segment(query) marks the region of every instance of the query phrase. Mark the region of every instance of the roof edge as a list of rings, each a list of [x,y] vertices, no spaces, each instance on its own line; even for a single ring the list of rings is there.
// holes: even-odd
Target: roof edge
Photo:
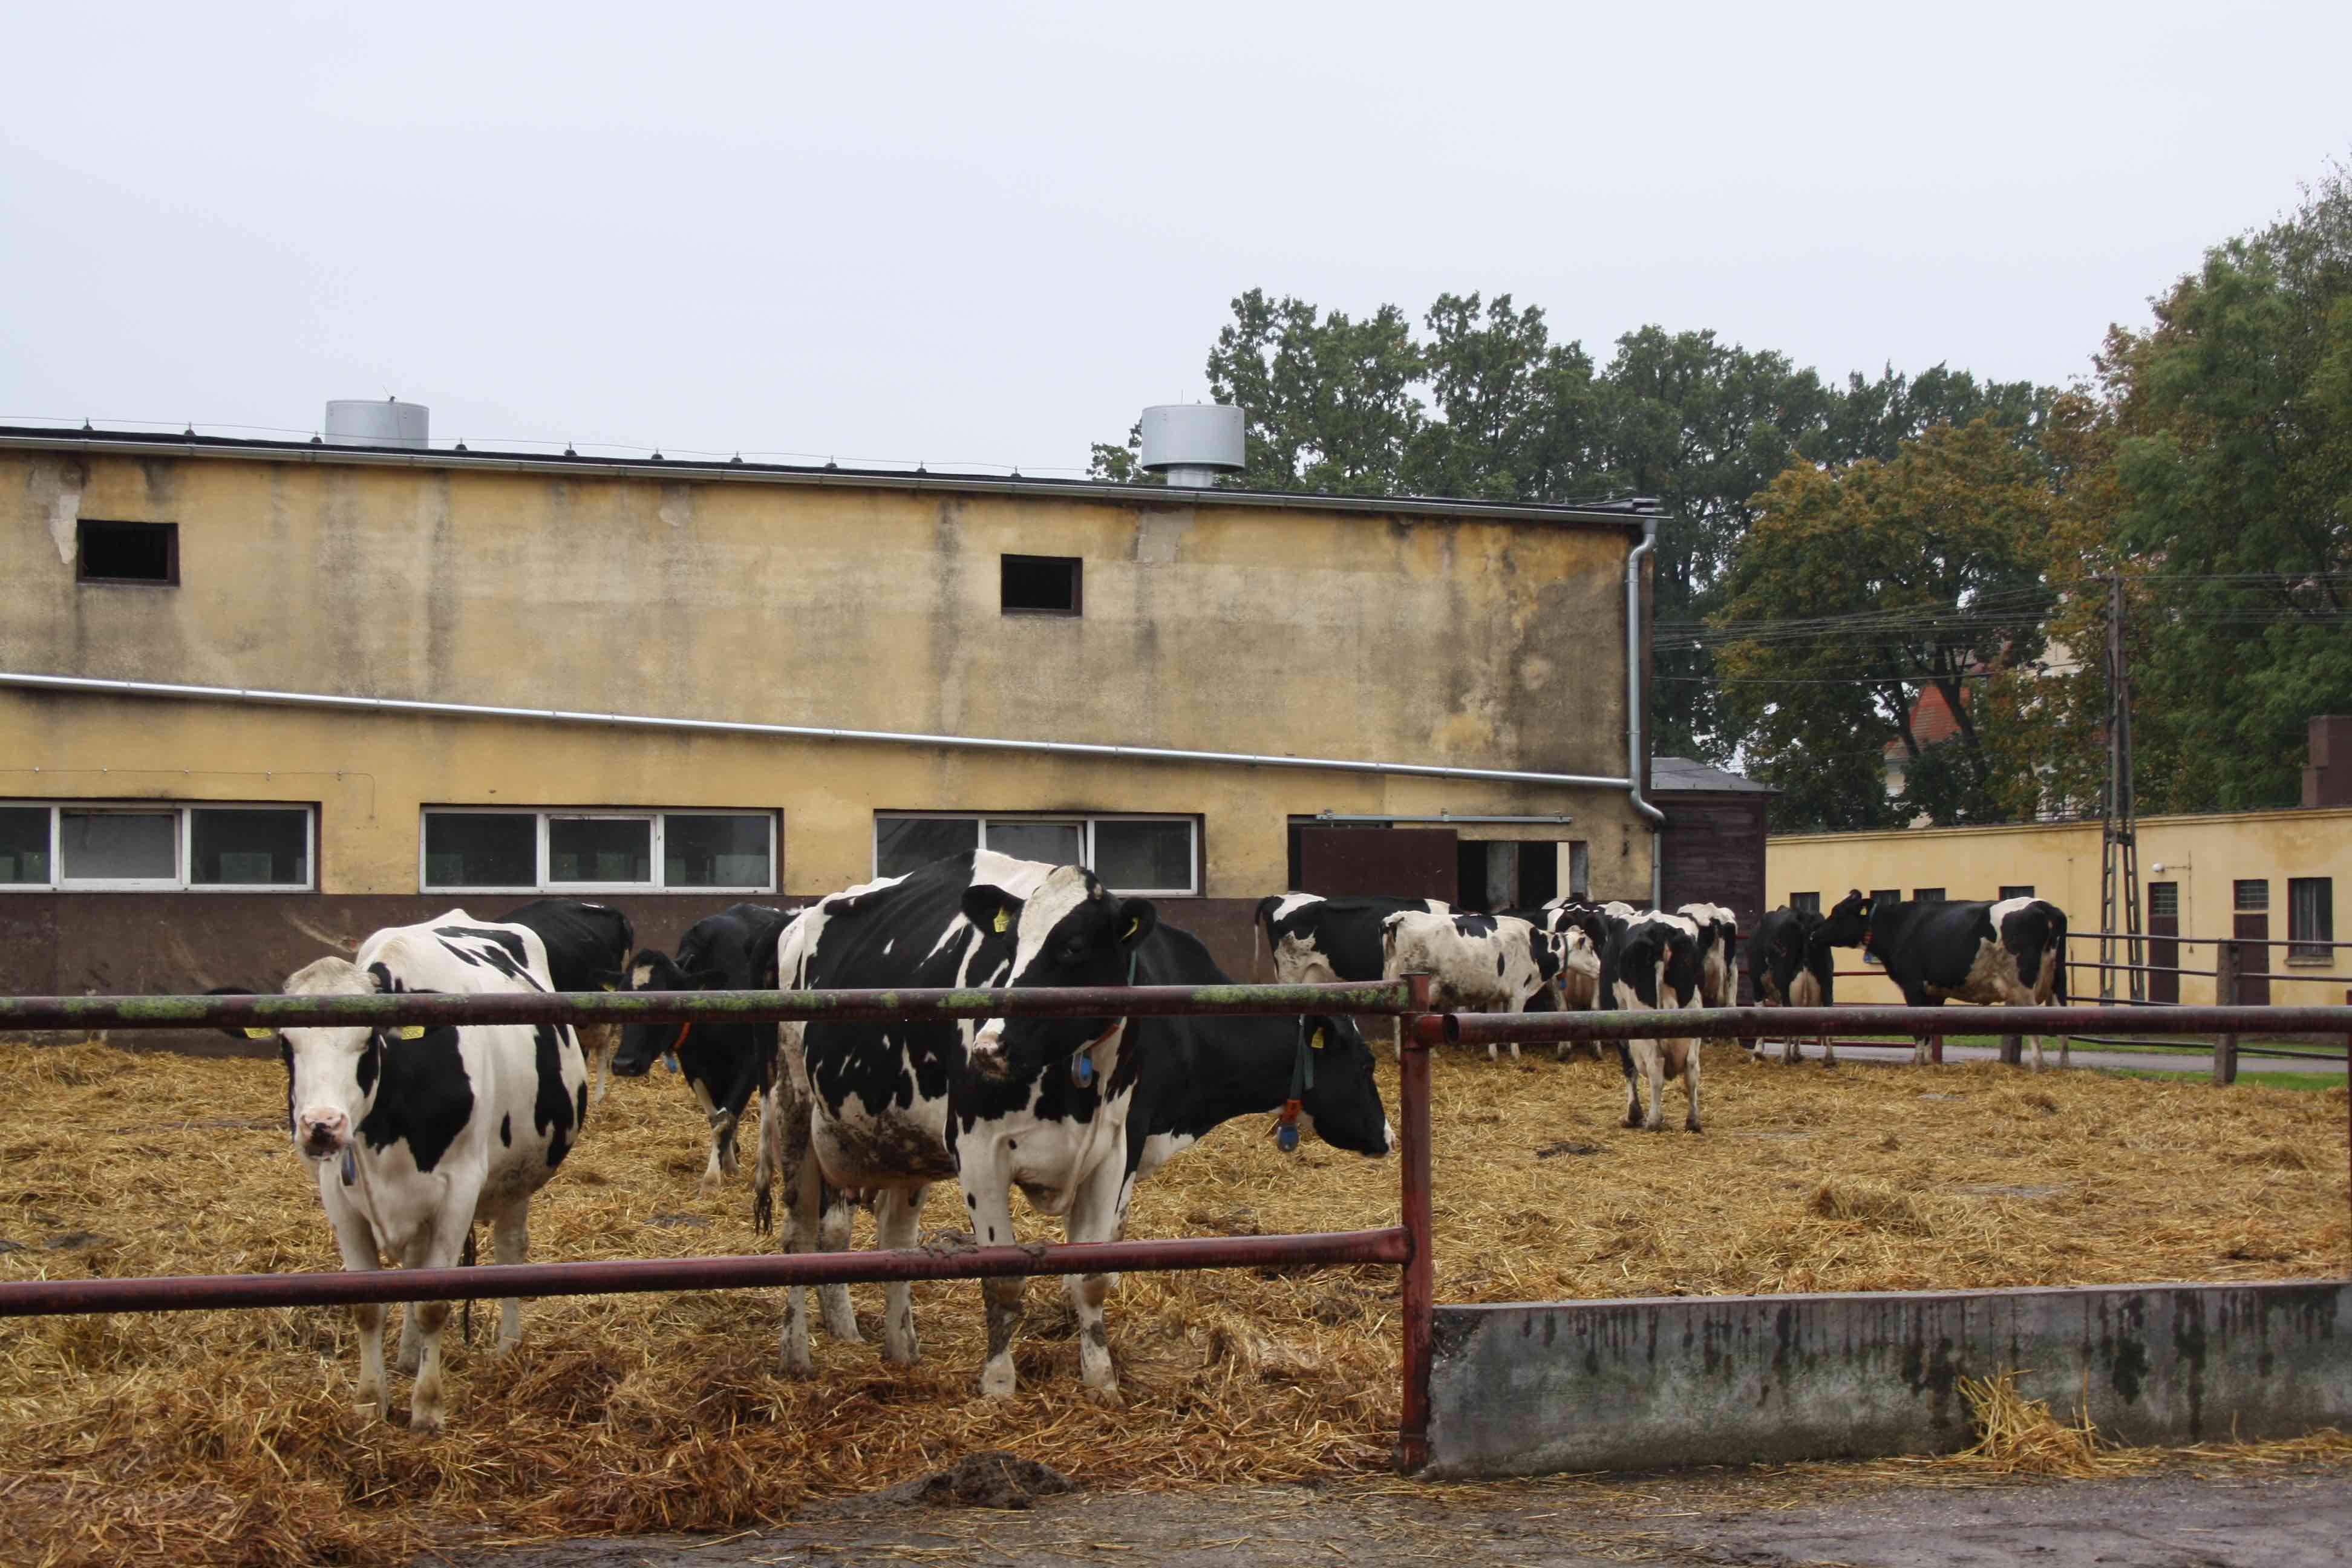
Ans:
[[[1416,514],[1584,525],[1636,531],[1664,512],[1648,500],[1570,504],[1506,503],[1423,496],[1358,496],[1244,489],[1194,489],[1087,480],[711,460],[542,455],[519,452],[374,447],[194,435],[0,426],[0,450],[59,450],[111,455],[233,458],[320,465],[460,469],[671,481],[765,483],[831,488],[1042,497],[1150,506],[1235,506],[1377,514]]]

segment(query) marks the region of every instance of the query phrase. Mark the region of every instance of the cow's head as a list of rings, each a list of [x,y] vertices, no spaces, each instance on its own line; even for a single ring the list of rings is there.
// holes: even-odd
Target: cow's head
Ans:
[[[1347,1017],[1310,1016],[1300,1020],[1301,1038],[1310,1058],[1311,1079],[1301,1097],[1302,1119],[1311,1123],[1311,1130],[1328,1144],[1370,1157],[1382,1157],[1392,1152],[1393,1137],[1375,1080],[1373,1054],[1356,1025]]]
[[[1568,974],[1568,938],[1562,933],[1538,926],[1531,929],[1529,939],[1530,954],[1541,984],[1538,994],[1547,996],[1553,1010],[1567,1010],[1565,986]]]
[[[617,1075],[637,1077],[648,1072],[657,1058],[675,1050],[695,1026],[677,1022],[632,1023],[625,1026],[611,1063],[611,1070]],[[634,992],[677,992],[724,988],[726,977],[719,970],[685,970],[667,953],[650,949],[640,951],[630,963],[626,988]]]
[[[227,1031],[246,1037],[276,1037],[288,1072],[288,1111],[290,1134],[299,1152],[315,1163],[335,1158],[352,1147],[381,1082],[389,1040],[419,1038],[428,1032],[423,1026],[385,1025],[376,1028],[362,1026],[298,1026],[277,1030],[256,1028]],[[287,980],[283,994],[289,995],[366,995],[383,989],[378,975],[338,956],[315,961]]]
[[[1147,900],[1118,898],[1081,867],[1065,866],[1053,869],[1025,900],[993,886],[975,885],[966,889],[961,905],[964,916],[979,931],[1011,937],[1013,946],[1008,982],[1011,986],[1116,986],[1129,984],[1134,956],[1157,926],[1156,908]],[[975,1034],[969,1057],[974,1068],[990,1078],[1025,1078],[1107,1037],[1123,1020],[1108,1017],[991,1018]]]
[[[1872,905],[1862,890],[1853,889],[1821,920],[1820,939],[1832,946],[1853,947],[1864,945],[1868,934]]]

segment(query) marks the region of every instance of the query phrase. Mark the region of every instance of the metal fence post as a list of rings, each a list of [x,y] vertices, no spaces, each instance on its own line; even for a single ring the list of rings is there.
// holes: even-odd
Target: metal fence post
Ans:
[[[1431,1367],[1433,1356],[1433,1273],[1431,1161],[1430,1052],[1413,1026],[1431,1005],[1432,977],[1424,973],[1406,976],[1411,991],[1411,1011],[1401,1020],[1400,1109],[1402,1119],[1402,1223],[1411,1239],[1411,1253],[1402,1268],[1401,1289],[1403,1340],[1402,1406],[1396,1464],[1404,1473],[1415,1473],[1427,1464]]]
[[[2222,941],[2216,948],[2215,1005],[2230,1007],[2238,1004],[2238,979],[2242,963],[2240,944],[2234,941]],[[2237,1078],[2239,1037],[2234,1033],[2218,1034],[2214,1042],[2212,1078],[2215,1086],[2233,1085]]]
[[[2016,1067],[2022,1065],[2022,1046],[2023,1038],[2022,1035],[2006,1034],[2000,1037],[2000,1059],[2002,1064]]]
[[[1944,1062],[1944,1036],[1937,1033],[1929,1037],[1929,1057],[1932,1064],[1941,1066]]]

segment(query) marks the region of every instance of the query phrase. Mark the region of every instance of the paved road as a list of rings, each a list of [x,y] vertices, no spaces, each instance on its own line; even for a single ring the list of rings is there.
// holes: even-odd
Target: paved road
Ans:
[[[2210,1051],[2137,1051],[2108,1047],[2097,1048],[2077,1045],[2070,1059],[2077,1068],[2119,1068],[2174,1072],[2210,1072],[2213,1064]],[[2272,1071],[2343,1075],[2345,1068],[2341,1054],[2333,1060],[2241,1055],[2241,1071]],[[1841,1045],[1838,1048],[1841,1063],[1908,1063],[1910,1047]],[[1946,1062],[1994,1061],[2000,1057],[1997,1048],[1947,1041],[1945,1054]],[[2053,1069],[2057,1059],[2057,1042],[2053,1037],[2045,1042],[2045,1058]],[[1804,1042],[1800,1048],[1804,1057],[1817,1059],[1821,1053],[1811,1042]],[[1769,1048],[1770,1058],[1777,1062],[1781,1048],[1776,1040]],[[2032,1043],[2027,1041],[2024,1061],[2032,1065]],[[2296,1045],[2295,1049],[2318,1049],[2317,1045]]]
[[[2342,1568],[2352,1539],[2352,1472],[2319,1468],[2290,1470],[2232,1468],[2200,1477],[2183,1468],[2122,1480],[2012,1482],[1928,1472],[1938,1484],[1860,1485],[1830,1474],[1747,1478],[1718,1473],[1558,1480],[1459,1488],[1349,1484],[1319,1492],[1294,1487],[1051,1497],[1025,1513],[854,1501],[759,1535],[713,1541],[675,1537],[576,1542],[492,1554],[458,1553],[440,1559],[458,1568],[734,1568],[748,1564],[840,1568],[887,1563],[1019,1563],[1038,1568],[1283,1565],[1444,1568],[1590,1568],[1629,1562],[1793,1568],[1971,1568],[2009,1563],[2144,1565],[2158,1568]]]

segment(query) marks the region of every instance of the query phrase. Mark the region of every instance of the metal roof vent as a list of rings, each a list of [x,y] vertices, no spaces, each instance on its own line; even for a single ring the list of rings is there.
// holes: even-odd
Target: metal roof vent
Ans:
[[[330,400],[326,405],[324,444],[338,446],[425,449],[428,445],[428,407],[388,398],[383,400]]]
[[[1241,473],[1246,466],[1244,409],[1237,406],[1215,405],[1150,405],[1142,411],[1140,425],[1140,462],[1145,470],[1160,474],[1169,487],[1204,489],[1214,487],[1223,476]]]

